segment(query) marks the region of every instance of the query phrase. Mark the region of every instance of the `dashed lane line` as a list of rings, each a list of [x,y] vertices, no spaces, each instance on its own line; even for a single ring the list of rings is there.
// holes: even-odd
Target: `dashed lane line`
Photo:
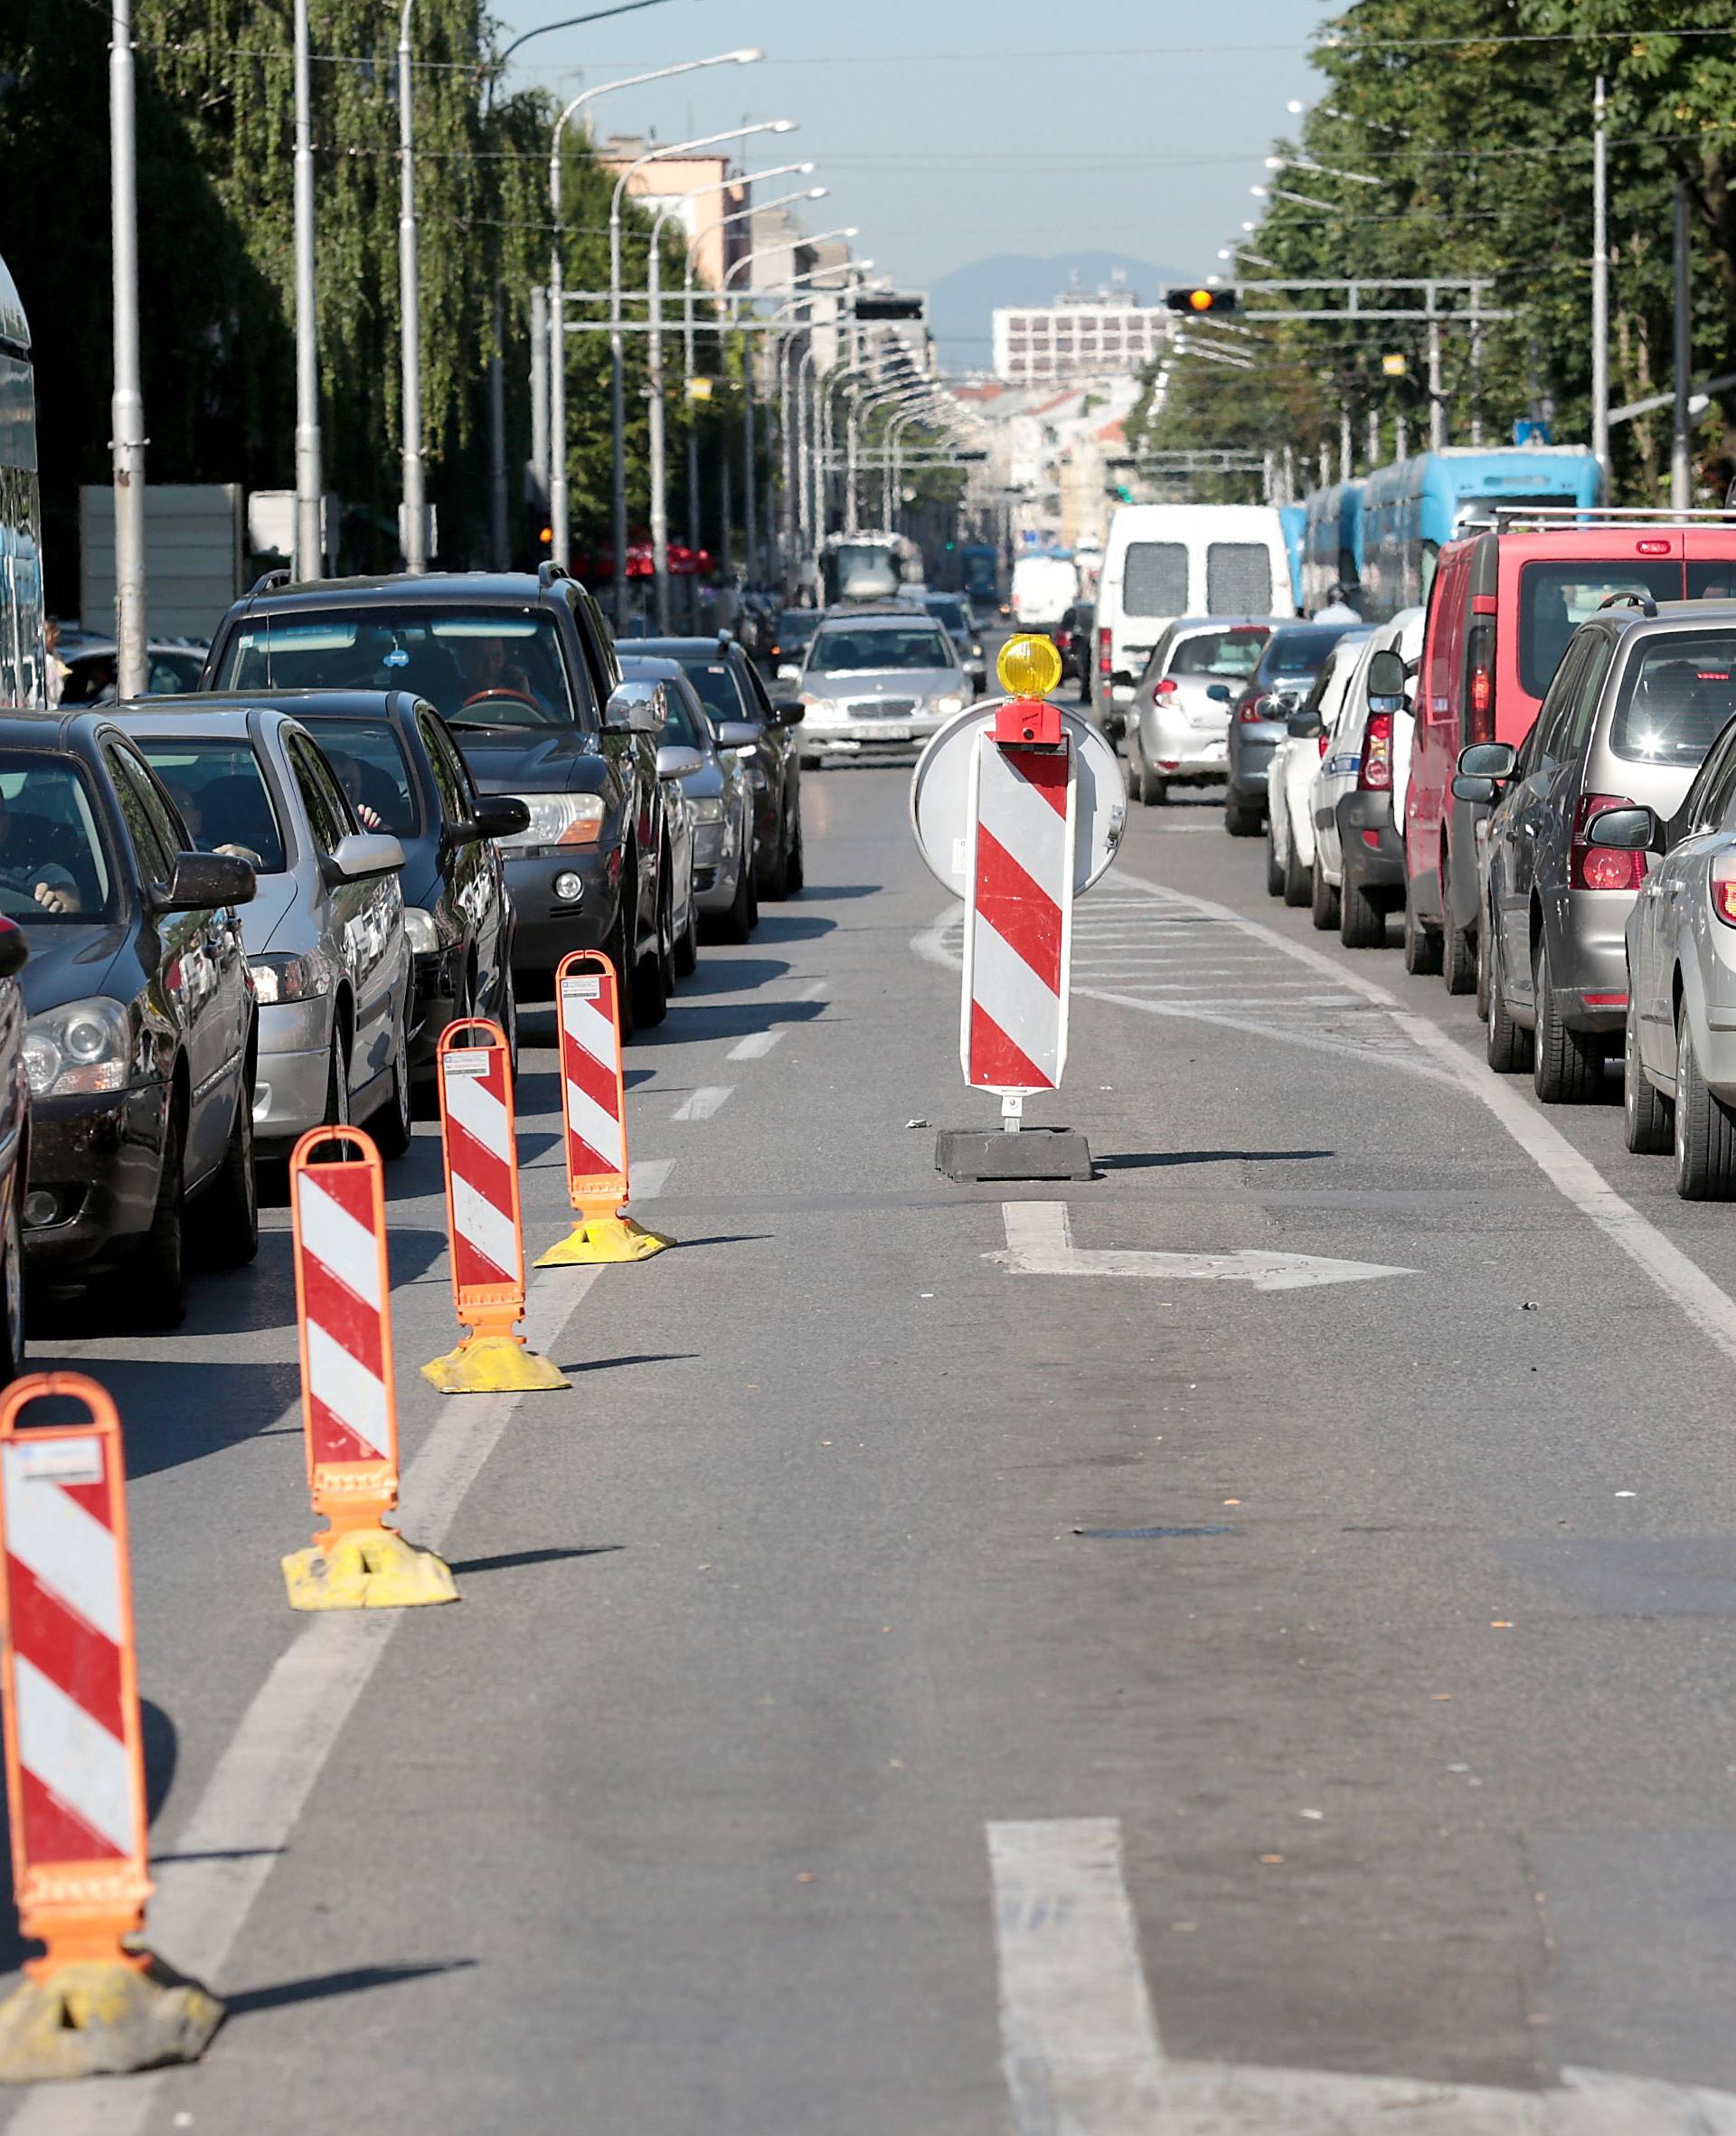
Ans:
[[[676,1122],[706,1120],[713,1116],[732,1094],[733,1086],[702,1086],[693,1090],[671,1116]]]
[[[779,1026],[749,1034],[739,1041],[724,1057],[730,1061],[745,1061],[761,1058],[769,1054],[785,1035],[785,1027]]]

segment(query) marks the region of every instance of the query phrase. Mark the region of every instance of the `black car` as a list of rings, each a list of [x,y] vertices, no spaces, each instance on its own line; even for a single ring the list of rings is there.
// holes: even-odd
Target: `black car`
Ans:
[[[1092,603],[1077,603],[1066,610],[1052,637],[1061,657],[1063,679],[1072,679],[1077,685],[1080,702],[1089,701],[1090,694],[1092,651],[1094,637],[1095,609]]]
[[[396,836],[406,855],[401,874],[405,931],[415,962],[410,1057],[420,1076],[431,1075],[439,1035],[452,1020],[475,1014],[500,1023],[515,1054],[517,1016],[512,962],[514,913],[497,841],[514,837],[529,827],[529,807],[510,796],[479,794],[458,742],[433,706],[407,690],[383,692],[284,692],[268,700],[309,730],[335,770],[363,828]],[[207,693],[152,706],[152,710],[245,708],[261,699]]]
[[[225,616],[215,637],[200,688],[231,695],[297,690],[401,690],[433,705],[456,734],[480,789],[521,798],[530,812],[527,828],[500,843],[515,916],[513,959],[519,997],[546,997],[559,959],[573,949],[604,949],[631,982],[622,988],[622,1032],[663,1019],[674,959],[674,903],[664,798],[655,762],[662,716],[646,691],[623,692],[612,638],[590,593],[559,568],[545,562],[535,574],[470,573],[288,583],[287,573],[270,573]]]
[[[108,1277],[130,1318],[143,1326],[174,1327],[186,1312],[185,1245],[195,1243],[219,1266],[250,1262],[259,1245],[252,1148],[258,1011],[236,908],[254,896],[255,871],[244,859],[195,851],[168,795],[131,740],[108,714],[0,715],[0,913],[28,927],[32,954],[19,978],[27,1018],[23,1051],[32,1099],[27,1191],[23,1208],[25,1267],[33,1279],[52,1284]]]
[[[795,680],[799,675],[803,655],[820,620],[821,611],[814,607],[780,610],[772,639],[761,662],[773,679]]]
[[[774,705],[752,661],[732,638],[723,635],[714,638],[672,638],[635,641],[635,654],[675,659],[684,669],[715,723],[750,721],[760,730],[759,744],[746,755],[754,798],[756,878],[759,895],[773,903],[801,890],[804,881],[799,755],[793,731],[805,715],[799,704]]]
[[[1267,777],[1269,762],[1290,714],[1299,711],[1332,647],[1348,629],[1361,628],[1350,619],[1342,623],[1283,622],[1273,625],[1257,666],[1238,697],[1228,728],[1225,827],[1231,836],[1257,836],[1264,827],[1268,803]]]

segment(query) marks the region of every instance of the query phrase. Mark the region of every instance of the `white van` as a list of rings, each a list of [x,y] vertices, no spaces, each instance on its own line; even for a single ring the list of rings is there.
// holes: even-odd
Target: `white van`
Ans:
[[[1152,649],[1169,624],[1181,617],[1295,615],[1288,555],[1278,511],[1270,506],[1122,506],[1112,515],[1097,597],[1090,705],[1097,720],[1131,704],[1136,685]]]
[[[1070,552],[1051,551],[1016,557],[1013,567],[1010,597],[1010,616],[1015,630],[1046,633],[1053,630],[1078,598],[1078,579],[1073,559]]]

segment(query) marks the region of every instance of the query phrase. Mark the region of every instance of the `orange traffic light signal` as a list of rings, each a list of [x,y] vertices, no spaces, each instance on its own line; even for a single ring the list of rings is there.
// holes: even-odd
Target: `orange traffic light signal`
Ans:
[[[1166,306],[1172,311],[1197,314],[1234,311],[1237,307],[1237,298],[1234,290],[1221,288],[1195,287],[1168,290],[1165,296]]]

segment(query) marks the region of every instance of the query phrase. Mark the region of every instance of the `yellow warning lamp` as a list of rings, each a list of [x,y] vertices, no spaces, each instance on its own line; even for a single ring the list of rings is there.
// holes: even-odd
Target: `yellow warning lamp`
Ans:
[[[1062,663],[1059,650],[1048,637],[1024,635],[1008,638],[996,659],[996,674],[1004,690],[1012,697],[1041,698],[1058,686],[1062,676]]]

